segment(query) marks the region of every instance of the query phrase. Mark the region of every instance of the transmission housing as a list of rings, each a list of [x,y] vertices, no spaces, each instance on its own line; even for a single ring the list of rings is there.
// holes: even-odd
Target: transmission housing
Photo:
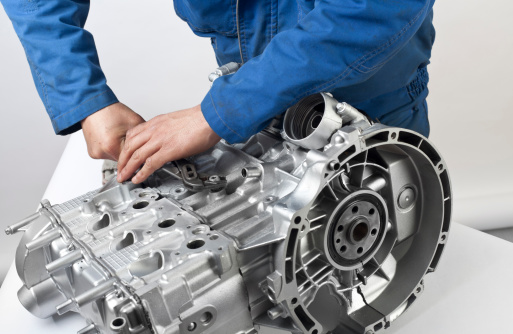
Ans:
[[[424,277],[435,270],[448,237],[452,201],[448,171],[440,154],[426,138],[412,131],[373,123],[362,113],[345,103],[338,103],[330,94],[322,93],[305,98],[287,111],[282,121],[278,120],[243,144],[230,145],[222,141],[209,151],[187,159],[168,163],[140,185],[112,180],[103,187],[61,204],[51,205],[45,200],[39,212],[7,229],[7,234],[25,231],[16,254],[16,267],[23,284],[17,295],[24,307],[36,316],[43,318],[72,311],[80,313],[89,323],[78,334],[109,333],[143,334],[208,333],[224,334],[285,333],[353,333],[372,334],[382,331],[411,306],[424,290]]]

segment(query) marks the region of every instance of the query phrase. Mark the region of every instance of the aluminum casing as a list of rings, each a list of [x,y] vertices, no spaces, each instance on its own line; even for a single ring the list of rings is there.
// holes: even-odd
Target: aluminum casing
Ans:
[[[369,123],[365,117],[343,118],[350,106],[338,104],[324,93],[324,111],[332,119],[340,116],[340,127],[316,132],[315,125],[305,138],[291,140],[289,135],[272,126],[242,144],[229,145],[223,141],[207,152],[187,159],[201,177],[226,180],[223,187],[192,191],[177,175],[176,165],[168,163],[141,185],[111,181],[102,188],[53,207],[46,201],[38,213],[9,228],[8,233],[26,230],[16,254],[16,268],[24,284],[18,294],[23,305],[35,315],[43,318],[72,311],[79,312],[89,323],[79,334],[106,333],[360,333],[371,334],[385,329],[414,302],[424,289],[423,276],[435,270],[448,237],[452,199],[448,173],[442,157],[427,139],[412,131]],[[308,141],[312,134],[316,143]],[[292,122],[290,114],[284,121]]]

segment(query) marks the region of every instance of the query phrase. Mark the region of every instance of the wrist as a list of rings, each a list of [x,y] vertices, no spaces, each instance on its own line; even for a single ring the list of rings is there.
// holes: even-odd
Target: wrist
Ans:
[[[100,109],[93,113],[89,115],[80,121],[82,127],[87,126],[88,122],[96,118],[99,118],[108,114],[114,109],[118,108],[122,105],[124,106],[123,104],[119,102],[115,102],[115,103],[109,105],[105,107]]]

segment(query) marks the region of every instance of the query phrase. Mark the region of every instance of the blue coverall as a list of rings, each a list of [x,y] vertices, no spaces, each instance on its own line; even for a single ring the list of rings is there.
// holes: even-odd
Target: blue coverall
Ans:
[[[427,136],[429,132],[426,101],[428,76],[427,69],[435,34],[432,24],[432,0],[189,0],[174,0],[176,13],[187,22],[196,35],[210,37],[219,65],[234,61],[244,64],[237,73],[217,79],[201,104],[203,115],[214,131],[229,142],[240,142],[264,128],[273,117],[281,113],[305,96],[322,91],[331,92],[339,101],[345,101],[366,112],[373,119],[385,124],[413,129]],[[117,101],[100,67],[92,35],[83,29],[89,9],[89,0],[1,0],[24,47],[38,92],[52,121],[56,133],[64,135],[80,129],[80,121],[89,115]]]

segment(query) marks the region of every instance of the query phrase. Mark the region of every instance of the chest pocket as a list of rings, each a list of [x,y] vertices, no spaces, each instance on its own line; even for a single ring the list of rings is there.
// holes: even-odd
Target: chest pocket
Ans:
[[[175,11],[180,18],[188,23],[192,30],[198,33],[218,33],[229,36],[237,35],[236,20],[236,0],[174,0]]]

